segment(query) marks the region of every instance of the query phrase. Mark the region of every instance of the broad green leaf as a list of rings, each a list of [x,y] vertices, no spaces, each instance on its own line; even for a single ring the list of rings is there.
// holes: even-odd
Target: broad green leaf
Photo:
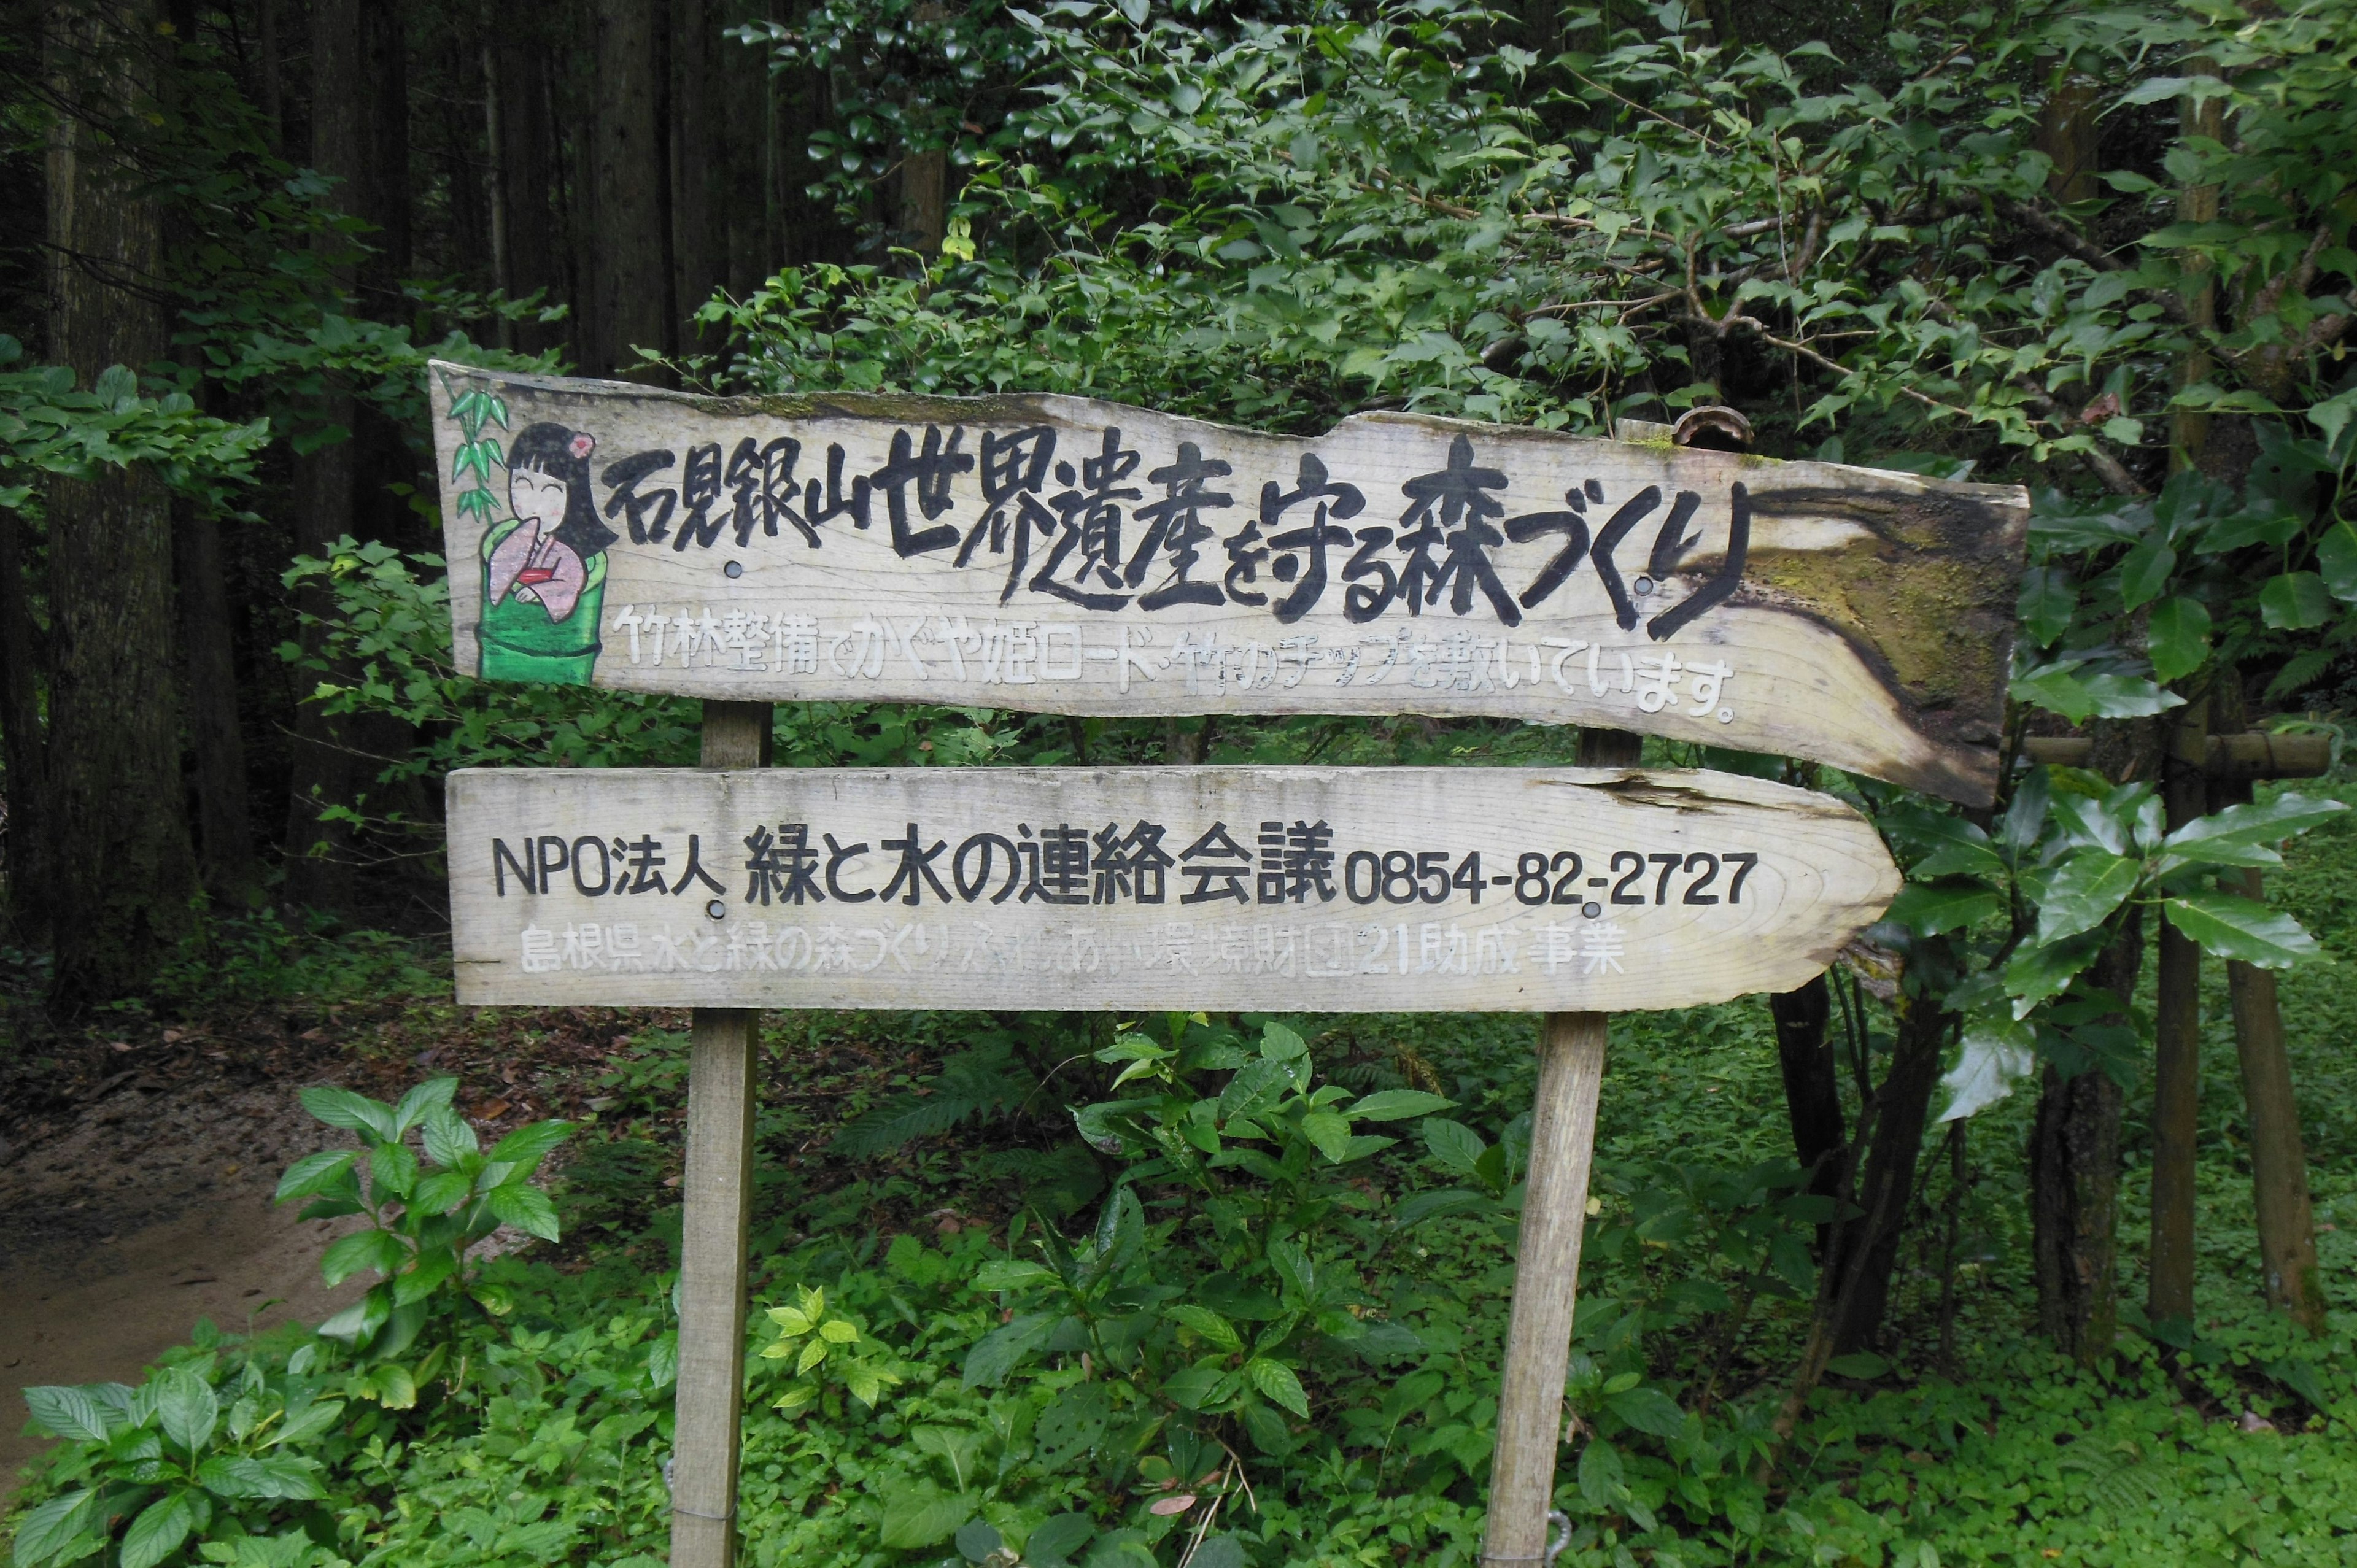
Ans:
[[[1684,1416],[1676,1403],[1658,1389],[1638,1386],[1605,1396],[1605,1405],[1628,1424],[1656,1437],[1666,1439],[1677,1436],[1683,1430]]]
[[[1053,1283],[1056,1277],[1052,1271],[1039,1263],[1023,1260],[994,1259],[985,1263],[977,1270],[973,1281],[974,1288],[988,1292],[1021,1289],[1039,1284]]]
[[[85,1488],[51,1498],[25,1514],[16,1524],[13,1558],[17,1568],[44,1568],[88,1535],[93,1535],[102,1521],[100,1513],[102,1492]]]
[[[362,1133],[377,1141],[391,1141],[395,1135],[393,1108],[347,1090],[329,1086],[311,1086],[298,1091],[298,1099],[315,1118],[328,1125]]]
[[[1431,1117],[1422,1123],[1421,1132],[1426,1146],[1435,1160],[1447,1168],[1461,1175],[1471,1175],[1485,1147],[1484,1140],[1469,1127],[1446,1118]]]
[[[415,1155],[405,1144],[387,1143],[375,1145],[370,1152],[370,1166],[374,1201],[382,1203],[386,1196],[406,1200],[413,1193],[420,1168]]]
[[[2188,894],[2165,900],[2164,909],[2171,926],[2215,956],[2271,969],[2285,968],[2319,953],[2317,943],[2296,919],[2259,903],[2226,894],[2207,892]]]
[[[300,1158],[285,1172],[274,1196],[278,1202],[315,1196],[338,1183],[359,1157],[360,1150],[318,1152]]]
[[[528,1174],[554,1149],[570,1135],[574,1126],[565,1121],[545,1121],[525,1126],[509,1134],[494,1146],[489,1156],[491,1161],[512,1165]]]
[[[34,1420],[49,1434],[70,1440],[104,1442],[111,1433],[105,1407],[84,1388],[75,1386],[49,1385],[24,1387],[22,1394]]]
[[[962,1493],[945,1493],[928,1481],[886,1493],[881,1509],[879,1541],[884,1547],[899,1551],[918,1551],[934,1547],[948,1540],[978,1511],[978,1501]]]
[[[339,1239],[327,1249],[320,1262],[324,1282],[333,1287],[363,1269],[373,1269],[381,1274],[392,1274],[406,1259],[406,1252],[396,1237],[385,1231],[371,1228]]]
[[[2071,574],[2058,566],[2032,568],[2025,574],[2018,608],[2022,625],[2040,647],[2051,644],[2066,631],[2078,601],[2078,588]]]
[[[1254,1388],[1265,1397],[1302,1417],[1308,1416],[1308,1403],[1306,1392],[1295,1370],[1284,1363],[1267,1357],[1254,1357],[1246,1362],[1243,1370]]]
[[[978,1341],[966,1355],[963,1369],[963,1381],[969,1389],[993,1387],[1005,1379],[1007,1373],[1046,1341],[1060,1316],[1056,1314],[1037,1314],[1019,1316]]]
[[[452,1108],[447,1105],[430,1108],[424,1120],[424,1143],[427,1157],[439,1166],[449,1168],[457,1166],[463,1159],[479,1152],[479,1144],[472,1127]]]
[[[1261,1051],[1265,1058],[1276,1060],[1291,1060],[1300,1058],[1308,1054],[1307,1045],[1297,1032],[1281,1024],[1272,1022],[1265,1026]]]
[[[383,1324],[391,1310],[390,1293],[372,1288],[361,1299],[320,1324],[315,1331],[321,1336],[355,1346],[371,1337]]]
[[[1591,1439],[1582,1449],[1577,1473],[1582,1498],[1593,1510],[1600,1512],[1618,1508],[1627,1495],[1624,1466],[1617,1451],[1610,1443],[1599,1437]]]
[[[1350,1122],[1343,1116],[1329,1111],[1315,1111],[1304,1115],[1301,1122],[1301,1132],[1328,1159],[1339,1163],[1347,1157],[1351,1136]]]
[[[2348,810],[2342,802],[2289,793],[2266,800],[2232,806],[2185,824],[2164,840],[2163,875],[2189,865],[2265,866],[2280,864],[2281,856],[2273,845],[2278,841],[2305,832]]]
[[[2260,590],[2259,600],[2263,620],[2271,628],[2285,630],[2307,630],[2324,625],[2331,617],[2331,598],[2324,580],[2318,573],[2302,571],[2276,575]]]
[[[1978,884],[1960,883],[1937,884],[1910,883],[1903,887],[1885,916],[1921,935],[1928,936],[1972,925],[1998,912],[2004,907],[1999,894]]]
[[[1389,1122],[1426,1115],[1453,1107],[1456,1102],[1439,1095],[1414,1090],[1386,1090],[1369,1094],[1353,1103],[1344,1113],[1350,1121]]]
[[[2025,1018],[2041,1003],[2068,990],[2072,981],[2091,964],[2102,950],[2102,932],[2090,932],[2052,944],[2030,942],[2018,949],[2007,961],[2003,976],[2004,993],[2013,999],[2012,1013],[2017,1019]]]
[[[436,1216],[447,1214],[466,1201],[472,1192],[472,1185],[464,1174],[444,1170],[419,1182],[410,1200],[410,1207],[416,1212]]]
[[[199,1466],[197,1477],[199,1484],[218,1497],[241,1499],[276,1498],[294,1500],[317,1500],[325,1495],[310,1466],[288,1455],[264,1459],[227,1456],[210,1458]]]
[[[822,1324],[819,1330],[820,1337],[830,1345],[847,1345],[856,1343],[859,1337],[856,1326],[845,1319],[832,1318]]]
[[[436,1105],[447,1106],[451,1104],[459,1082],[455,1077],[444,1076],[419,1084],[405,1093],[393,1110],[396,1134],[403,1134],[418,1126],[430,1110]]]
[[[1233,1327],[1217,1313],[1199,1305],[1182,1304],[1167,1308],[1168,1316],[1223,1350],[1232,1353],[1243,1349],[1243,1341]]]
[[[1939,1081],[1949,1092],[1949,1102],[1938,1119],[1943,1122],[1969,1118],[1981,1110],[2009,1096],[2015,1085],[2035,1070],[2035,1033],[2029,1025],[2017,1020],[1975,1020],[1964,1029],[1957,1061]]]
[[[2091,715],[2102,718],[2149,717],[2184,704],[2184,698],[2145,679],[2128,675],[2106,673],[2081,677],[2079,683],[2092,703]]]
[[[2147,624],[2147,650],[2157,679],[2165,682],[2177,680],[2199,669],[2210,657],[2212,617],[2201,602],[2183,595],[2174,595],[2155,605]]]
[[[395,1276],[393,1282],[394,1305],[401,1305],[424,1299],[457,1271],[457,1261],[455,1251],[447,1245],[425,1252]]]
[[[134,1519],[120,1546],[119,1568],[151,1568],[177,1551],[196,1525],[196,1512],[193,1500],[187,1490],[175,1490],[148,1506]]]
[[[500,1221],[547,1241],[559,1240],[559,1220],[553,1204],[544,1193],[521,1180],[493,1187],[486,1197],[490,1211]]]
[[[156,1397],[157,1420],[167,1439],[184,1451],[193,1454],[202,1450],[210,1442],[219,1417],[219,1405],[213,1391],[205,1380],[184,1369],[164,1374]]]
[[[2177,560],[2177,553],[2157,532],[2148,536],[2129,551],[2120,564],[2120,587],[2124,610],[2133,611],[2154,599],[2166,590]]]
[[[2037,936],[2040,943],[2049,943],[2088,930],[2104,920],[2134,891],[2142,874],[2142,862],[2095,848],[2072,854],[2048,878],[2041,896]]]
[[[2343,521],[2336,522],[2327,531],[2319,545],[2318,558],[2321,577],[2332,596],[2345,602],[2357,603],[2357,525]]]

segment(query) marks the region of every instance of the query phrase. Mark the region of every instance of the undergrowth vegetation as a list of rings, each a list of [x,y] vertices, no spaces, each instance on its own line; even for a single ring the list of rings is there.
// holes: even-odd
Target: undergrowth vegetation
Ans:
[[[1477,1561],[1533,1076],[1528,1022],[1507,1017],[1092,1018],[1050,1015],[773,1015],[764,1040],[763,1167],[741,1513],[749,1562],[800,1565],[1462,1563]],[[1837,1365],[1769,1487],[1752,1470],[1808,1313],[1823,1201],[1806,1196],[1779,1116],[1771,1027],[1757,1001],[1615,1023],[1570,1390],[1574,1446],[1558,1493],[1574,1523],[1564,1563],[2343,1563],[2357,1529],[2357,1400],[2346,1299],[2357,1204],[2348,1138],[2357,1079],[2329,1047],[2353,1022],[2344,968],[2287,976],[2334,1327],[2313,1342],[2261,1305],[2233,1084],[2212,1081],[2204,1105],[2203,1298],[2190,1346],[2136,1334],[2092,1369],[2029,1337],[2020,1166],[2028,1106],[1993,1105],[1931,1170],[1881,1351]],[[393,1107],[341,1096],[314,1105],[373,1152],[307,1159],[286,1185],[383,1203],[407,1181],[427,1245],[399,1239],[399,1204],[333,1262],[394,1271],[380,1291],[427,1304],[389,1331],[365,1317],[242,1342],[207,1330],[138,1387],[33,1391],[32,1412],[60,1442],[17,1515],[16,1560],[30,1568],[108,1557],[131,1568],[204,1560],[245,1568],[574,1563],[646,1568],[665,1554],[675,1329],[676,1133],[685,1037],[651,1028],[612,1054],[554,1190],[562,1242],[483,1259],[475,1213],[562,1132],[540,1127],[479,1155],[465,1194],[433,1171],[468,1168],[442,1084]],[[2357,952],[2356,832],[2340,820],[2293,851],[2282,897],[2338,956]],[[2146,1134],[2130,1122],[2130,1237]],[[545,1235],[552,1217],[511,1196],[495,1201]],[[2222,986],[2208,1012],[2224,1050]]]

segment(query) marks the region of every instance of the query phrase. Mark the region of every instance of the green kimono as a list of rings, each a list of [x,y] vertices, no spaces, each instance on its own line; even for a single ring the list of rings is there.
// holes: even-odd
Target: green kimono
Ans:
[[[603,551],[586,559],[587,579],[570,617],[554,621],[545,607],[511,591],[498,606],[490,605],[490,554],[522,521],[511,518],[487,532],[480,548],[480,571],[484,607],[479,626],[479,675],[484,678],[557,684],[588,684],[599,650],[603,589],[608,563]]]

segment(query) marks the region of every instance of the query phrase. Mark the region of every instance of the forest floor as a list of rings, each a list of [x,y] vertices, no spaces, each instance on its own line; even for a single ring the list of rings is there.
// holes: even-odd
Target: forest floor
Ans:
[[[546,1114],[577,1113],[604,1059],[586,1046],[574,1015],[461,1015],[455,1008],[382,1002],[302,1010],[208,1009],[167,1026],[133,1013],[38,1043],[0,1078],[0,1390],[57,1383],[135,1382],[163,1351],[186,1342],[199,1318],[238,1334],[329,1316],[366,1288],[367,1275],[331,1290],[322,1283],[318,1260],[328,1242],[356,1221],[303,1221],[271,1200],[281,1172],[305,1153],[350,1141],[310,1118],[296,1098],[302,1087],[331,1083],[387,1096],[440,1070],[460,1076],[461,1103],[490,1135]],[[0,1511],[15,1498],[25,1465],[46,1445],[13,1410],[0,1419]]]

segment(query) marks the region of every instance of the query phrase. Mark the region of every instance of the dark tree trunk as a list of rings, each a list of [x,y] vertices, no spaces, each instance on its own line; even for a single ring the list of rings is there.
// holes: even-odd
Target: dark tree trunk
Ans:
[[[1832,998],[1828,976],[1821,974],[1796,991],[1770,996],[1796,1162],[1811,1175],[1806,1190],[1819,1196],[1831,1196],[1838,1187],[1846,1137],[1835,1050],[1830,1034]]]
[[[773,127],[768,139],[770,231],[768,246],[768,269],[851,259],[851,237],[829,206],[808,194],[818,166],[808,157],[811,136],[828,124],[833,114],[830,84],[823,71],[801,67],[768,79],[764,91]],[[773,16],[799,16],[802,8],[772,4]]]
[[[48,833],[47,743],[39,703],[39,674],[34,647],[26,531],[17,510],[0,507],[0,765],[5,765],[5,860],[9,921],[16,940],[30,945],[45,941],[50,932],[52,902],[48,894]]]
[[[390,0],[315,0],[312,9],[312,163],[336,179],[342,208],[369,226],[364,257],[340,259],[338,281],[361,309],[400,314],[396,285],[410,259],[404,52],[400,7]],[[398,538],[407,512],[383,490],[386,481],[415,478],[397,430],[345,390],[334,389],[313,413],[316,422],[350,434],[296,458],[294,477],[295,542],[298,552],[318,556],[342,536]],[[322,813],[356,803],[364,777],[351,729],[307,702],[298,705],[290,753],[292,774],[285,843],[288,900],[297,905],[341,908],[350,904],[350,830]],[[296,608],[315,620],[303,633],[306,650],[317,656],[323,646],[317,625],[334,610],[331,594],[315,580],[296,594]]]
[[[168,493],[158,478],[146,470],[106,468],[89,480],[52,479],[47,494],[52,649],[48,768],[51,811],[48,880],[56,939],[52,1004],[67,1014],[138,991],[187,928],[195,879],[180,776],[178,715],[172,692],[174,607]],[[151,0],[123,0],[52,11],[49,64],[62,112],[52,130],[48,164],[48,237],[52,252],[52,357],[87,387],[108,366],[144,369],[168,353],[168,331],[160,293],[160,210],[137,191],[138,172],[109,129],[154,97],[160,10]]]
[[[204,886],[217,901],[241,906],[258,882],[234,660],[232,616],[225,583],[219,521],[207,507],[179,501],[174,507],[174,535],[189,742],[193,754],[197,842]]]
[[[1848,1276],[1835,1304],[1830,1330],[1835,1356],[1866,1348],[1875,1338],[1886,1313],[1902,1232],[1912,1200],[1932,1092],[1938,1080],[1943,1052],[1955,1017],[1929,999],[1901,995],[1891,1062],[1875,1092],[1871,1136],[1856,1186],[1855,1201],[1860,1213],[1842,1226],[1836,1251],[1840,1268]]]
[[[2197,1142],[2201,1086],[2201,948],[2165,919],[2157,922],[2153,1138],[2147,1312],[2152,1322],[2191,1323],[2195,1281]],[[2209,729],[2207,698],[2197,698],[2178,711],[2165,771],[2166,824],[2172,832],[2202,816],[2207,809],[2208,786],[2201,771]]]
[[[590,164],[593,211],[590,237],[592,306],[578,344],[587,374],[611,374],[638,365],[638,348],[669,354],[676,350],[663,102],[667,80],[665,8],[646,0],[597,0],[597,91]]]
[[[716,7],[708,0],[670,0],[672,29],[671,137],[670,141],[675,306],[681,317],[678,341],[690,346],[709,336],[694,327],[691,317],[727,280],[727,233],[723,215],[730,202],[720,117],[727,103],[719,52],[724,48],[742,48],[721,39]]]
[[[516,36],[514,14],[493,11],[486,50],[485,86],[496,170],[494,229],[500,251],[499,285],[518,298],[545,290],[545,305],[573,304],[559,260],[561,156],[556,138],[547,47],[533,38]],[[515,348],[535,353],[565,341],[566,326],[519,321],[511,330]]]
[[[2040,1328],[2064,1352],[2087,1364],[2108,1354],[2116,1334],[2116,1210],[2124,1092],[2100,1066],[2065,1080],[2050,1065],[2045,1072],[2031,1136],[2030,1159],[2034,1275],[2038,1292]],[[2098,959],[2090,977],[2094,985],[2122,998],[2132,995],[2143,956],[2141,913],[2131,911],[2117,940]]]

